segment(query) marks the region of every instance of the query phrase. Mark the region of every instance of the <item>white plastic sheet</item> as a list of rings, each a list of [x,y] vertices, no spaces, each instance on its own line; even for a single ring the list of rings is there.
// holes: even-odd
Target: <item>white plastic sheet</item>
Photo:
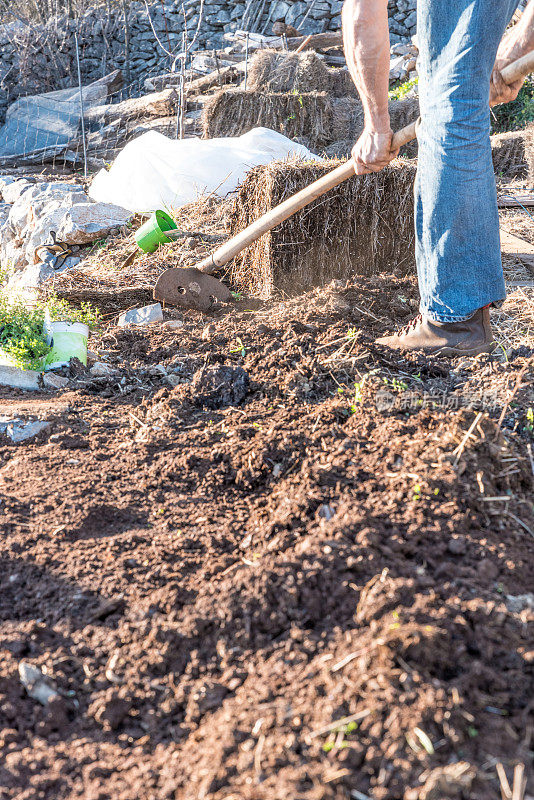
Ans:
[[[213,193],[222,197],[237,188],[251,167],[292,156],[310,160],[321,160],[306,148],[276,132],[265,128],[256,128],[241,136],[204,140],[198,139],[172,140],[155,131],[147,132],[125,146],[109,171],[102,170],[94,177],[89,193],[93,200],[117,205],[134,212],[150,212],[155,210],[176,208],[194,200],[202,193]]]

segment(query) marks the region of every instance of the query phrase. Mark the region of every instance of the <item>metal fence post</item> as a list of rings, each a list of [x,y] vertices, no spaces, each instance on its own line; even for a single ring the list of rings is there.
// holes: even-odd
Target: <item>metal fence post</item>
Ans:
[[[249,49],[249,33],[247,30],[245,41],[245,67],[244,86],[244,90],[247,91],[248,75]]]
[[[186,61],[188,53],[187,37],[185,31],[182,35],[182,55],[180,67],[179,98],[179,102],[177,122],[177,136],[180,140],[184,138],[184,122],[185,100],[185,75]]]
[[[87,166],[87,151],[86,147],[85,124],[84,117],[85,113],[81,72],[79,52],[78,32],[76,31],[74,35],[75,39],[75,43],[77,66],[79,90],[81,125],[83,149],[84,165],[84,176],[86,180],[88,173]]]

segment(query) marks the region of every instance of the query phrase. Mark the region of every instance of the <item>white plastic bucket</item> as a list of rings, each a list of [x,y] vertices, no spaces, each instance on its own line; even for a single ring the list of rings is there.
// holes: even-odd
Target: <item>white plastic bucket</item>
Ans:
[[[87,366],[87,341],[89,333],[89,328],[86,324],[77,322],[53,321],[47,323],[46,329],[49,343],[52,348],[45,359],[44,369],[49,370],[69,365],[70,358],[77,357],[83,365]]]

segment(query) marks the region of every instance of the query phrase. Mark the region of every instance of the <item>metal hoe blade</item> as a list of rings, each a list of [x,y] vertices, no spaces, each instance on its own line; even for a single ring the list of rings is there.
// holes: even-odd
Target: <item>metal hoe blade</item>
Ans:
[[[162,301],[168,305],[184,307],[206,312],[212,310],[220,302],[229,302],[233,299],[231,292],[221,281],[194,268],[169,268],[159,277],[154,288],[154,299]]]

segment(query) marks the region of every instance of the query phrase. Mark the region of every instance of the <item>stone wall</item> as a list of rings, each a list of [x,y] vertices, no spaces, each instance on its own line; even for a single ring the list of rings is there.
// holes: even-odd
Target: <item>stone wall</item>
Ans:
[[[128,38],[120,5],[110,16],[101,8],[92,9],[77,21],[61,18],[53,20],[45,26],[30,27],[19,21],[0,26],[0,118],[4,117],[6,106],[19,96],[68,87],[76,83],[75,31],[80,41],[82,79],[87,83],[118,67],[122,69],[129,85],[128,94],[138,93],[145,78],[169,69],[172,61],[157,43],[143,3],[133,2],[128,11]],[[282,20],[298,28],[303,34],[340,29],[342,0],[321,0],[309,1],[270,0],[257,30],[270,34],[273,21]],[[205,0],[203,17],[194,49],[209,49],[223,47],[223,33],[243,27],[245,0]],[[151,18],[157,35],[166,48],[174,53],[179,52],[184,24],[181,0],[167,1],[164,6],[160,3],[151,5]],[[415,33],[415,0],[389,0],[389,9],[392,44]],[[185,0],[187,27],[191,39],[199,20],[200,0]],[[127,37],[129,58],[125,58]]]

